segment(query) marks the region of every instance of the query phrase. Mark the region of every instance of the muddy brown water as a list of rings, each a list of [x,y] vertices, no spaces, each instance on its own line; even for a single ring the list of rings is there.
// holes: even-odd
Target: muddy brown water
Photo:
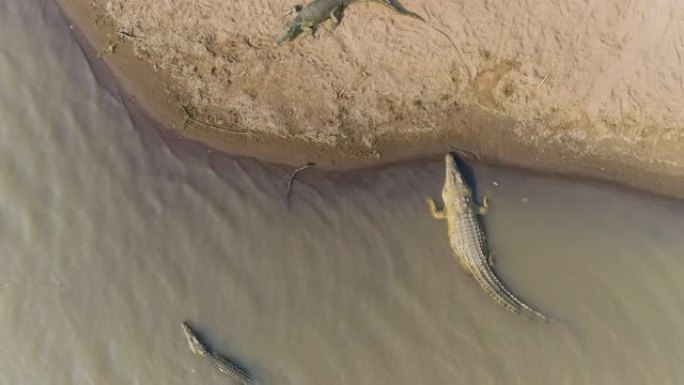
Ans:
[[[558,321],[540,326],[505,311],[485,295],[450,256],[444,224],[430,218],[423,198],[438,195],[443,178],[442,160],[340,174],[306,170],[295,183],[289,211],[283,201],[290,169],[225,156],[156,130],[127,104],[111,81],[96,77],[73,38],[68,26],[52,2],[1,0],[0,5],[0,193],[0,384],[225,384],[231,381],[190,352],[179,324],[190,319],[219,351],[247,366],[261,384],[589,384],[674,384],[684,378],[684,279],[684,204],[616,187],[470,163],[480,193],[491,196],[492,208],[485,221],[500,276],[514,292]]]

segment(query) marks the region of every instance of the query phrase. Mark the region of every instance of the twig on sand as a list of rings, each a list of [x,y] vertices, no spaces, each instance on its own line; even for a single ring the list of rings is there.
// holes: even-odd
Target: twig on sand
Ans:
[[[304,166],[300,167],[293,171],[288,182],[288,185],[286,197],[286,202],[288,209],[290,206],[290,197],[292,189],[292,184],[296,177],[299,172],[309,168],[312,168],[317,166],[317,164],[313,162],[309,162]]]
[[[186,106],[179,105],[180,110],[184,113],[184,129],[187,125],[189,121],[190,122],[204,126],[209,128],[213,128],[221,131],[228,132],[233,134],[242,135],[250,135],[251,133],[247,131],[237,131],[228,129],[207,123],[198,120],[192,117],[191,113]]]
[[[121,31],[117,31],[117,34],[122,37],[126,38],[135,39],[140,39],[142,38],[124,30],[119,30]]]
[[[541,81],[536,88],[537,89],[538,89],[542,86],[549,76],[548,73]]]

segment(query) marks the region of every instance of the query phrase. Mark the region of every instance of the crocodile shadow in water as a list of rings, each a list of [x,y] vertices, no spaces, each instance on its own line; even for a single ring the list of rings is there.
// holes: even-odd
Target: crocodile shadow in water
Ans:
[[[452,155],[461,174],[473,193],[474,198],[479,196],[479,187],[474,173],[472,169],[462,158],[461,154],[457,151],[450,151],[449,153]]]

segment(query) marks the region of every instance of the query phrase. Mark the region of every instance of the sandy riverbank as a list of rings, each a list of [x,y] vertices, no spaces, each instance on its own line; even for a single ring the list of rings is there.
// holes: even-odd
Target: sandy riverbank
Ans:
[[[312,160],[327,168],[346,169],[444,153],[450,144],[480,154],[483,160],[542,170],[596,177],[684,198],[684,44],[684,4],[667,0],[556,2],[528,7],[523,2],[403,1],[404,6],[424,16],[430,25],[395,13],[378,3],[350,5],[335,33],[320,29],[314,38],[303,37],[274,49],[271,43],[287,21],[280,12],[292,5],[285,1],[161,0],[58,0],[68,16],[119,77],[125,90],[166,126],[226,152],[296,165]]]

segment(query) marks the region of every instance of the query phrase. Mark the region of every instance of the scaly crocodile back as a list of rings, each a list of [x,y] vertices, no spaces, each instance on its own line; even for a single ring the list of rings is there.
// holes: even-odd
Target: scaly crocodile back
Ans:
[[[304,6],[297,14],[293,20],[294,22],[305,23],[303,22],[314,23],[318,23],[328,18],[332,10],[338,7],[344,7],[351,2],[347,0],[315,0]]]
[[[513,313],[524,315],[529,318],[547,322],[548,318],[543,314],[525,303],[507,289],[494,273],[489,265],[485,234],[473,210],[469,210],[452,217],[448,216],[450,244],[455,255],[478,283],[493,299]]]

